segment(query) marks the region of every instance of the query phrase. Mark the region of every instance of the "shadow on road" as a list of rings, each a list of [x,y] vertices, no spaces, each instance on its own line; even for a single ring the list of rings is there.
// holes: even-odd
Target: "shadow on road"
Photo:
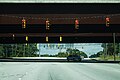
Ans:
[[[23,58],[25,59],[19,58],[0,58],[0,62],[59,62],[72,63],[120,63],[120,61],[101,61],[93,59],[86,59],[88,60],[85,59],[81,61],[67,61],[67,59],[27,59]]]

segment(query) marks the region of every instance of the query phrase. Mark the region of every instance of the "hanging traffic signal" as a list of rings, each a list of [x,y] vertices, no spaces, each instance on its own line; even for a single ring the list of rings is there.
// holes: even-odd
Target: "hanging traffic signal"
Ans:
[[[62,37],[60,35],[60,43],[62,41]]]
[[[50,28],[50,22],[47,17],[46,24],[46,30],[49,30]]]
[[[46,37],[46,42],[48,42],[48,37]]]
[[[75,19],[75,29],[79,29],[79,20],[77,19]]]
[[[22,22],[22,28],[26,28],[26,21],[23,17]]]
[[[110,18],[107,17],[106,20],[106,26],[109,27],[110,25]]]
[[[28,36],[26,36],[26,41],[28,41]]]
[[[15,35],[13,34],[12,36],[14,41]]]

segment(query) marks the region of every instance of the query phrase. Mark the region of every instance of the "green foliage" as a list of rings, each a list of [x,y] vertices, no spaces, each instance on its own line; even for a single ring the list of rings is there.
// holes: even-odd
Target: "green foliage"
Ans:
[[[38,51],[37,46],[37,44],[35,43],[33,44],[26,44],[28,45],[24,44],[0,44],[0,57],[28,57],[29,56],[30,57],[35,56],[33,57],[38,56],[36,52]]]
[[[85,53],[81,51],[80,54],[82,56],[84,56],[84,58],[88,58],[87,54],[85,54]]]
[[[101,47],[103,47],[103,52],[105,52],[107,50],[107,55],[113,55],[114,51],[113,43],[109,43],[105,44],[107,43],[102,43]],[[115,46],[115,54],[118,54],[120,51],[119,43],[116,43]],[[107,46],[107,49],[106,48]]]
[[[103,53],[103,51],[101,51],[96,54],[91,55],[90,58],[95,58],[100,57]]]
[[[43,55],[40,56],[42,57],[49,57],[51,55],[47,54],[43,54]]]
[[[76,54],[79,55],[84,56],[84,58],[87,58],[88,57],[86,53],[83,52],[78,50],[79,49],[74,49],[68,48],[66,51],[67,54],[72,55]]]
[[[67,52],[59,52],[58,54],[54,55],[44,54],[40,56],[43,57],[67,57],[69,55],[74,55],[75,54],[83,56],[86,58],[88,57],[87,54],[84,53],[84,52],[77,50],[79,49],[73,49],[69,48],[65,51]]]
[[[60,57],[67,57],[69,55],[65,52],[59,52],[57,56]]]
[[[5,56],[4,51],[3,45],[0,45],[0,57],[4,57]]]

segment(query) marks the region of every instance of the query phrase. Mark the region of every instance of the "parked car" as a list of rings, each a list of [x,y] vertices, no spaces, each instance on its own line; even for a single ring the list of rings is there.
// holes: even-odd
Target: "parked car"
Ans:
[[[67,57],[67,61],[81,61],[82,59],[80,55],[70,55]]]

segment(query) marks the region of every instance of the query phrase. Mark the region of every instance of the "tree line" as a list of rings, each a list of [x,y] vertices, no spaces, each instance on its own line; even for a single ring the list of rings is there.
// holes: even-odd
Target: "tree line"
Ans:
[[[14,57],[28,57],[35,56],[33,57],[38,56],[37,51],[38,51],[37,46],[37,44],[35,43],[33,44],[0,44],[0,58]]]
[[[44,54],[40,56],[45,57],[67,57],[68,55],[72,55],[76,54],[81,56],[85,56],[83,57],[86,58],[88,57],[87,54],[82,51],[80,51],[77,49],[75,49],[67,48],[65,52],[57,52],[59,53],[54,55]]]
[[[103,49],[104,50],[90,56],[91,58],[94,57],[100,57],[101,55],[108,56],[113,56],[114,55],[114,53],[117,57],[119,52],[120,54],[120,44],[118,43],[115,44],[115,53],[114,52],[114,47],[113,43],[102,43],[101,46]]]
[[[0,58],[16,57],[37,57],[40,55],[36,52],[40,51],[37,49],[37,44],[35,43],[31,43],[33,44],[0,44]],[[74,55],[75,54],[83,56],[86,58],[88,57],[87,54],[82,51],[80,51],[77,49],[67,48],[65,52],[57,52],[59,53],[54,55],[46,54],[41,55],[41,57],[67,57],[69,55]]]

